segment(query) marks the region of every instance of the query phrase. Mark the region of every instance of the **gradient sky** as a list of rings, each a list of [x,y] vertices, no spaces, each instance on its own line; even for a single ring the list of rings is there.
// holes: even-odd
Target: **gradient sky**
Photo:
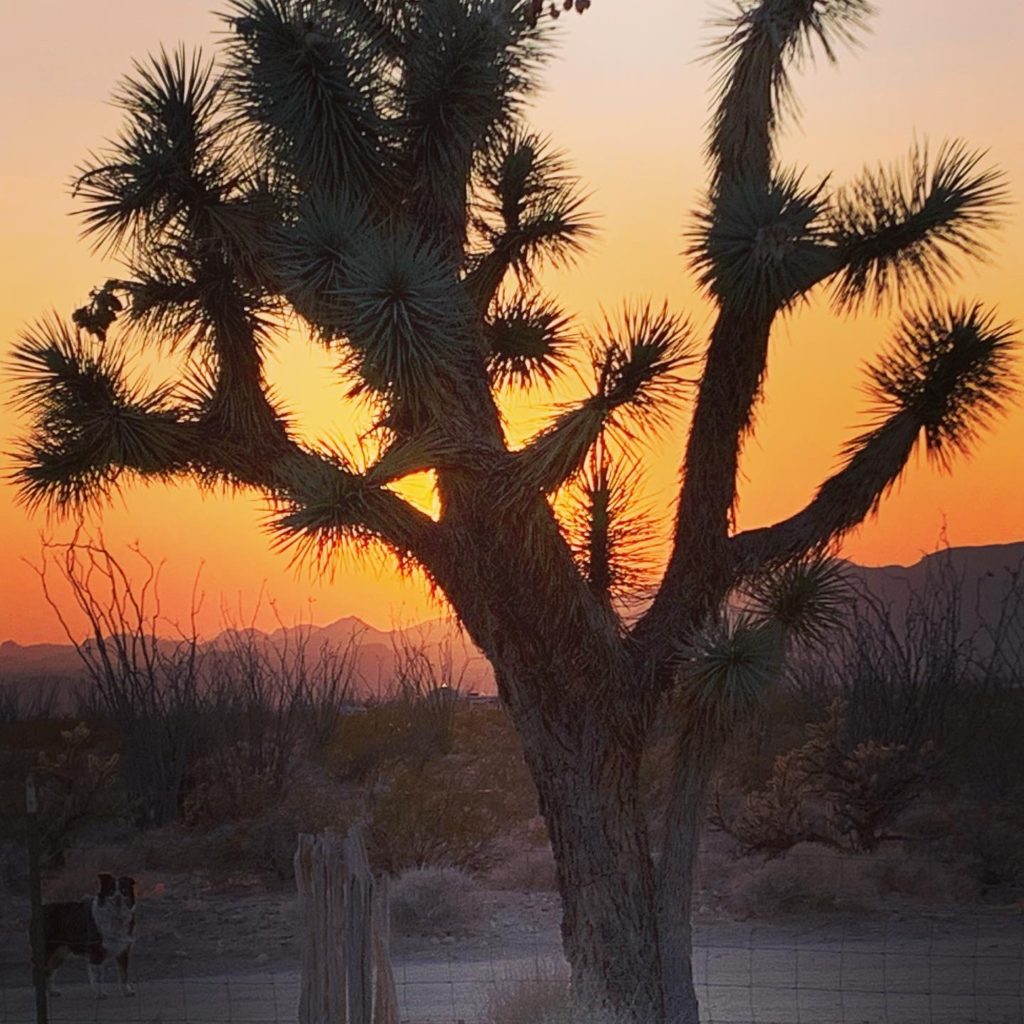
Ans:
[[[713,6],[700,0],[598,0],[585,18],[565,17],[562,45],[532,119],[568,153],[591,190],[602,230],[589,255],[572,269],[546,275],[545,284],[585,324],[626,298],[666,298],[706,330],[710,310],[696,293],[681,254],[686,221],[703,188],[709,69],[701,60]],[[971,4],[923,0],[879,0],[880,13],[863,48],[842,54],[838,69],[821,63],[796,77],[803,117],[787,126],[781,150],[783,161],[839,184],[867,165],[902,157],[914,139],[964,138],[1007,172],[1014,199],[986,264],[972,266],[949,294],[996,305],[1002,317],[1024,323],[1024,109],[1018,100],[1024,89],[1024,5],[1018,0],[978,0]],[[217,0],[41,0],[6,9],[0,44],[0,251],[0,357],[25,326],[53,309],[66,315],[117,267],[98,258],[79,239],[66,182],[82,159],[118,129],[119,113],[105,101],[133,58],[179,42],[214,50],[219,23],[208,9]],[[202,564],[203,630],[216,630],[226,607],[235,620],[272,624],[271,599],[283,620],[325,622],[352,613],[380,626],[410,622],[439,611],[419,580],[398,580],[391,568],[340,559],[332,581],[321,582],[289,569],[286,559],[269,551],[257,498],[206,495],[183,485],[128,488],[122,500],[94,520],[117,553],[134,540],[154,559],[165,559],[164,606],[170,618],[184,617],[193,578]],[[778,323],[758,432],[745,453],[739,526],[766,524],[800,507],[835,464],[838,449],[863,421],[858,369],[886,339],[894,314],[835,319],[823,304],[811,304]],[[848,540],[845,554],[866,563],[912,562],[935,546],[943,529],[953,545],[1024,540],[1023,413],[1018,406],[949,477],[920,459],[877,517]],[[65,540],[70,525],[26,514],[6,481],[0,484],[0,636],[24,643],[63,639],[29,562],[38,562],[41,535]],[[354,428],[328,375],[329,357],[292,337],[277,347],[270,374],[311,434],[339,436]],[[648,497],[658,508],[668,508],[675,493],[681,426],[652,453]],[[517,432],[537,424],[551,402],[541,395],[531,408],[513,411]],[[0,448],[7,450],[18,426],[8,408],[0,409]]]

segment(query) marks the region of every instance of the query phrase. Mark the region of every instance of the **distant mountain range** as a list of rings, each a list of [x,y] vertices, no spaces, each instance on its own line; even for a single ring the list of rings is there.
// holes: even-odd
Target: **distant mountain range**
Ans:
[[[488,663],[451,620],[435,619],[408,628],[385,631],[374,628],[353,615],[324,626],[304,626],[280,629],[270,633],[252,631],[252,640],[277,656],[295,652],[302,643],[306,659],[314,661],[327,651],[351,650],[354,670],[353,689],[360,696],[386,693],[395,686],[402,671],[417,663],[433,683],[452,682],[464,690],[494,693],[493,673]],[[968,632],[997,621],[1009,589],[1011,573],[1024,569],[1024,542],[1010,544],[952,548],[929,554],[911,566],[864,567],[851,563],[851,570],[870,593],[892,607],[897,617],[905,610],[909,594],[917,592],[938,573],[952,571],[963,580],[962,624]],[[81,685],[82,665],[74,646],[57,644],[22,645],[10,640],[0,643],[0,684],[11,684],[27,695],[32,689],[57,686],[70,691]],[[204,646],[213,650],[223,649],[246,636],[229,630],[208,641]]]
[[[309,666],[326,656],[351,658],[351,696],[358,698],[386,694],[400,686],[403,680],[429,688],[447,683],[465,691],[494,692],[493,674],[489,664],[455,624],[445,619],[434,619],[406,628],[387,631],[378,630],[352,615],[325,626],[300,626],[279,629],[269,633],[258,630],[226,630],[201,645],[202,650],[213,655],[251,644],[267,656],[272,666],[279,658],[289,662],[300,654]],[[0,643],[0,686],[9,684],[28,699],[35,692],[57,690],[60,695],[72,694],[82,686],[86,676],[81,659],[73,644],[20,644],[10,640]],[[159,641],[168,652],[176,645],[174,641]]]

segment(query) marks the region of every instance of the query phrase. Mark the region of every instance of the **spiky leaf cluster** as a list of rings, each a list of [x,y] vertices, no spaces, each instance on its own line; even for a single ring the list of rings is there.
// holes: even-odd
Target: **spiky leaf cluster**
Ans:
[[[98,350],[58,320],[44,322],[25,334],[12,352],[11,370],[17,385],[16,406],[32,418],[33,432],[15,454],[25,499],[31,506],[46,503],[74,509],[107,496],[124,469],[147,475],[163,475],[181,466],[180,434],[176,429],[172,387],[165,385],[150,389],[127,380],[128,352],[110,343]]]
[[[641,470],[637,464],[621,457],[615,460],[606,445],[598,444],[591,452],[586,465],[568,492],[567,528],[574,555],[592,591],[604,602],[637,597],[650,585],[656,563],[655,540],[650,510],[643,507],[639,500]]]
[[[816,551],[769,570],[745,582],[742,592],[749,603],[748,614],[764,624],[777,624],[787,639],[806,645],[821,645],[841,623],[850,605],[853,593],[845,563],[824,552]]]
[[[516,384],[526,387],[538,382],[550,384],[567,366],[575,339],[570,332],[570,319],[558,306],[540,296],[520,294],[511,299],[497,303],[487,322],[486,331],[489,353],[489,366],[492,379],[498,386]]]
[[[728,735],[736,726],[748,720],[762,705],[773,684],[777,683],[782,667],[783,649],[781,629],[746,616],[725,614],[714,618],[692,634],[677,654],[680,708],[686,721],[720,736]]]
[[[603,331],[591,339],[590,348],[599,395],[612,410],[626,404],[645,414],[637,422],[641,428],[653,427],[665,422],[665,416],[671,413],[692,381],[685,371],[693,366],[697,359],[691,326],[686,318],[671,312],[666,304],[656,311],[650,304],[626,304],[617,323],[606,318]]]
[[[688,251],[701,284],[719,301],[728,301],[755,314],[771,314],[801,296],[807,282],[819,280],[830,268],[832,257],[825,245],[824,214],[827,199],[823,184],[806,187],[796,173],[786,173],[764,183],[753,178],[731,183],[709,199],[709,205],[697,214]]]
[[[382,56],[360,28],[367,28],[343,4],[327,5],[297,0],[234,0],[224,17],[235,36],[228,48],[232,101],[249,126],[253,145],[273,154],[277,166],[294,177],[300,188],[329,192],[347,186],[374,195],[388,186],[386,151],[388,133],[385,122],[388,76]]]
[[[966,452],[978,433],[1003,411],[1018,385],[1014,365],[1018,336],[1012,325],[998,322],[995,315],[977,304],[942,307],[931,305],[906,315],[889,347],[868,371],[867,390],[879,415],[887,419],[902,414],[910,417],[924,433],[927,452],[941,463],[947,463],[956,451]]]
[[[190,59],[180,50],[171,55],[163,52],[148,64],[136,63],[134,76],[125,79],[114,101],[127,112],[125,128],[106,152],[93,156],[77,177],[74,194],[84,203],[84,229],[102,245],[146,245],[161,237],[193,235],[203,229],[200,223],[222,199],[230,171],[219,118],[221,99],[211,66],[196,55]]]
[[[1006,201],[1005,177],[994,169],[981,167],[983,154],[969,150],[961,141],[942,144],[932,164],[927,146],[915,146],[903,167],[874,169],[838,193],[829,215],[829,232],[843,256],[844,268],[835,285],[836,300],[844,307],[853,307],[865,299],[874,299],[876,306],[890,293],[898,299],[919,288],[932,289],[952,276],[954,253],[976,258],[986,252],[985,233],[998,223],[997,214]]]
[[[626,446],[646,434],[665,426],[691,382],[685,372],[696,360],[690,327],[683,318],[670,312],[666,305],[656,312],[650,305],[626,305],[618,322],[606,319],[603,331],[588,340],[594,378],[594,392],[583,402],[564,411],[517,455],[515,479],[519,487],[551,493],[573,478],[584,468],[590,451],[608,429]]]
[[[594,231],[592,219],[585,207],[586,196],[563,154],[553,150],[550,140],[520,128],[501,133],[482,155],[477,173],[477,201],[475,226],[489,250],[500,253],[506,264],[522,279],[530,280],[541,257],[560,263],[567,262],[577,256]]]

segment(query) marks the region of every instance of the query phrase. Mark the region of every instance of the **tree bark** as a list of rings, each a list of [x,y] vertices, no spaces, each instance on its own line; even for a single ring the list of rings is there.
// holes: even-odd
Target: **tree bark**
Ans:
[[[563,907],[562,935],[564,948],[571,966],[574,995],[586,1006],[611,1011],[623,1020],[646,1024],[664,1019],[661,961],[655,905],[655,878],[644,817],[639,798],[639,751],[613,746],[595,729],[591,735],[593,742],[567,748],[524,733],[524,741],[550,835]]]
[[[692,730],[680,740],[674,761],[665,818],[665,840],[657,872],[657,912],[661,950],[666,1024],[699,1024],[699,1007],[693,975],[692,913],[699,844],[702,831],[708,790],[719,749],[717,742]]]

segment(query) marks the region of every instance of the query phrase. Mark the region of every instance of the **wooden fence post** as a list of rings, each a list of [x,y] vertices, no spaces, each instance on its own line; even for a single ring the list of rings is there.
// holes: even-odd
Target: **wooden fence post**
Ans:
[[[300,836],[294,862],[302,937],[301,974],[298,1016],[299,1024],[398,1024],[397,994],[390,962],[388,916],[389,910],[387,882],[373,880],[360,827],[354,825],[343,842],[333,833]]]
[[[375,968],[374,1016],[373,1024],[399,1024],[397,992],[390,957],[390,885],[388,877],[384,874],[376,883],[373,905],[373,949]]]
[[[30,771],[26,781],[27,840],[29,864],[31,913],[30,935],[32,954],[32,974],[35,993],[36,1024],[48,1024],[45,936],[43,918],[41,871],[41,848],[38,817],[38,798],[35,779]]]
[[[372,1024],[373,989],[372,984],[373,968],[372,904],[373,892],[373,880],[360,829],[355,825],[347,835],[344,844],[345,887],[346,891],[345,952],[348,999],[348,1024]]]
[[[299,1024],[346,1024],[346,991],[343,964],[344,885],[341,875],[340,843],[336,835],[328,831],[320,835],[301,835],[295,857],[295,867],[300,925],[302,932],[301,971],[298,1016]]]

